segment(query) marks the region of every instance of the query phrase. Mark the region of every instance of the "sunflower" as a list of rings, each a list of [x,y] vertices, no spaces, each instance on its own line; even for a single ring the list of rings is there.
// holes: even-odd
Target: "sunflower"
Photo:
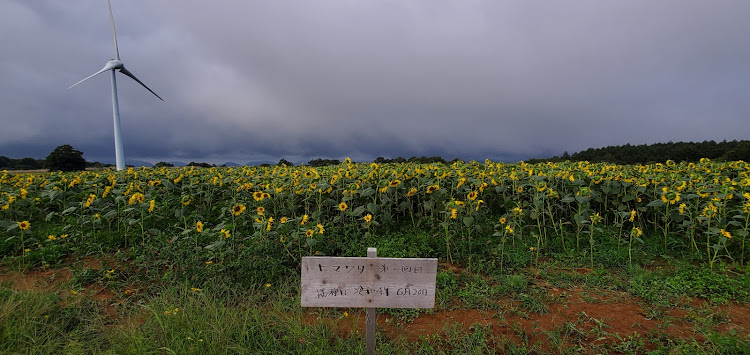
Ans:
[[[149,202],[149,206],[148,211],[149,213],[153,212],[153,211],[155,207],[155,200],[150,200]]]
[[[417,189],[416,188],[412,188],[407,192],[406,196],[409,197],[410,197],[416,194],[417,193]]]
[[[310,238],[311,237],[314,235],[314,231],[312,229],[308,229],[305,233],[306,237]]]
[[[262,206],[258,206],[260,207],[257,207],[257,214],[261,216],[264,216],[265,210],[266,209]]]
[[[710,203],[703,209],[702,216],[711,218],[712,217],[716,216],[718,209],[713,203]]]
[[[679,201],[680,201],[680,195],[678,192],[672,191],[666,191],[662,194],[661,199],[663,203],[672,205]]]
[[[232,207],[232,213],[234,216],[238,216],[242,214],[246,209],[246,206],[242,204],[237,204]]]
[[[478,192],[476,191],[471,191],[467,196],[468,199],[472,201],[476,199],[478,196]]]
[[[287,217],[283,217],[280,219],[280,223],[283,224],[287,223],[288,219]]]
[[[508,220],[504,217],[501,217],[499,220],[499,221],[501,224],[505,224],[507,221]]]
[[[450,214],[450,218],[453,219],[457,219],[457,210],[456,208],[452,208]]]
[[[144,199],[144,195],[142,193],[136,192],[130,198],[128,202],[128,204],[132,205],[133,204],[137,202],[138,203],[143,203]]]
[[[732,239],[732,235],[727,231],[724,229],[720,229],[720,233],[725,237],[728,239]]]
[[[256,191],[253,193],[253,197],[255,201],[261,201],[264,199],[264,195],[262,191]]]
[[[372,215],[370,214],[368,214],[363,217],[363,220],[364,218],[365,222],[370,223],[372,219]]]
[[[319,223],[315,226],[318,228],[318,232],[319,234],[323,234],[325,231],[324,226],[321,224]]]
[[[429,194],[430,194],[436,191],[440,188],[439,185],[430,185],[432,186],[428,186],[427,190],[425,191]]]
[[[30,222],[28,221],[24,221],[20,222],[17,222],[19,229],[24,230],[28,230],[30,227]]]
[[[229,231],[225,229],[221,229],[220,234],[224,236],[225,239],[230,237],[231,236],[230,231]]]
[[[633,227],[630,233],[631,236],[634,237],[638,237],[642,235],[644,233],[637,227]]]
[[[344,211],[348,208],[347,204],[345,202],[341,202],[338,206],[338,209],[343,212]]]
[[[300,224],[302,225],[306,224],[307,220],[308,222],[309,216],[306,214],[304,214],[301,220]]]
[[[197,232],[202,233],[204,228],[203,223],[200,221],[199,220],[196,224],[196,228]]]
[[[389,182],[388,186],[390,187],[394,187],[394,188],[400,185],[401,181],[397,179]]]
[[[85,203],[85,207],[87,208],[90,207],[96,197],[96,195],[92,194],[90,194]]]

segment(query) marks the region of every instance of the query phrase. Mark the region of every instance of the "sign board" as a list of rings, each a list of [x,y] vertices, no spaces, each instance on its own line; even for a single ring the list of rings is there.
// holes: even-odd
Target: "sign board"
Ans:
[[[437,258],[388,258],[366,257],[303,257],[301,268],[301,306],[306,307],[341,307],[364,308],[433,308],[435,301]]]

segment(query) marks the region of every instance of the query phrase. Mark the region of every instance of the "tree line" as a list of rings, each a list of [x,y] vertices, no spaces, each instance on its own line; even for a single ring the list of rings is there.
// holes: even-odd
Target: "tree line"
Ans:
[[[696,162],[702,158],[723,161],[750,161],[750,140],[738,140],[716,142],[712,140],[700,142],[673,142],[652,144],[609,146],[601,148],[592,148],[571,154],[565,151],[563,155],[544,159],[531,159],[524,161],[528,163],[574,161],[605,162],[624,165],[631,164],[663,163],[669,160],[680,162]],[[66,144],[57,147],[44,159],[25,158],[15,159],[0,155],[0,170],[29,170],[48,169],[54,171],[72,171],[113,166],[96,162],[86,162],[83,157],[83,153]],[[457,158],[449,161],[439,156],[407,158],[400,157],[389,159],[378,157],[373,161],[378,164],[395,163],[438,163],[447,164],[461,160]],[[341,160],[317,158],[309,161],[307,165],[315,167],[340,164]],[[188,166],[207,167],[217,166],[212,164],[191,162]],[[277,165],[293,166],[294,164],[282,158]],[[159,162],[153,167],[174,166],[170,163]]]
[[[561,156],[556,156],[546,159],[529,159],[526,163],[572,161],[605,162],[624,165],[631,164],[663,163],[669,160],[677,162],[696,162],[703,158],[722,161],[735,161],[739,160],[750,161],[750,141],[746,140],[737,141],[737,140],[717,142],[712,140],[700,142],[673,142],[652,144],[609,146],[602,148],[592,148],[572,154],[565,153]]]

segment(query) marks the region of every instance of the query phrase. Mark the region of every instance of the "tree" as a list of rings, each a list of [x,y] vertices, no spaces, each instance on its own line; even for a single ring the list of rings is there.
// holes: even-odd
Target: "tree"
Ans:
[[[4,156],[0,156],[0,169],[6,169],[11,167],[13,162],[12,159],[9,158]]]
[[[291,162],[287,161],[287,160],[282,158],[277,164],[277,166],[281,166],[284,165],[289,166],[293,166],[295,165]]]
[[[45,167],[51,171],[80,171],[85,170],[86,162],[81,151],[76,150],[70,145],[65,144],[57,147],[49,154],[45,160]]]
[[[203,162],[192,162],[192,161],[186,166],[192,166],[197,167],[208,168],[215,167],[215,165],[213,165]]]
[[[155,168],[170,167],[174,167],[174,164],[169,163],[167,162],[161,161],[157,163],[152,167]]]

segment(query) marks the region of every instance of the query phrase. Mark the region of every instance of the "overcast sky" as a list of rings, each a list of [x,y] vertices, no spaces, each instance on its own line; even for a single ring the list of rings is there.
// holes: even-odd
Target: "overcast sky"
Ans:
[[[112,0],[121,58],[127,68],[166,101],[160,101],[134,81],[118,73],[119,100],[126,160],[162,161],[245,162],[255,160],[307,161],[317,157],[364,159],[441,155],[445,158],[514,161],[612,145],[686,141],[750,139],[750,1],[744,0],[522,0],[322,0],[308,1],[256,0],[176,1]],[[106,0],[0,0],[0,156],[44,158],[57,145],[70,144],[91,161],[114,162],[114,151],[110,78],[104,73],[69,90],[69,86],[102,68],[114,55]]]

